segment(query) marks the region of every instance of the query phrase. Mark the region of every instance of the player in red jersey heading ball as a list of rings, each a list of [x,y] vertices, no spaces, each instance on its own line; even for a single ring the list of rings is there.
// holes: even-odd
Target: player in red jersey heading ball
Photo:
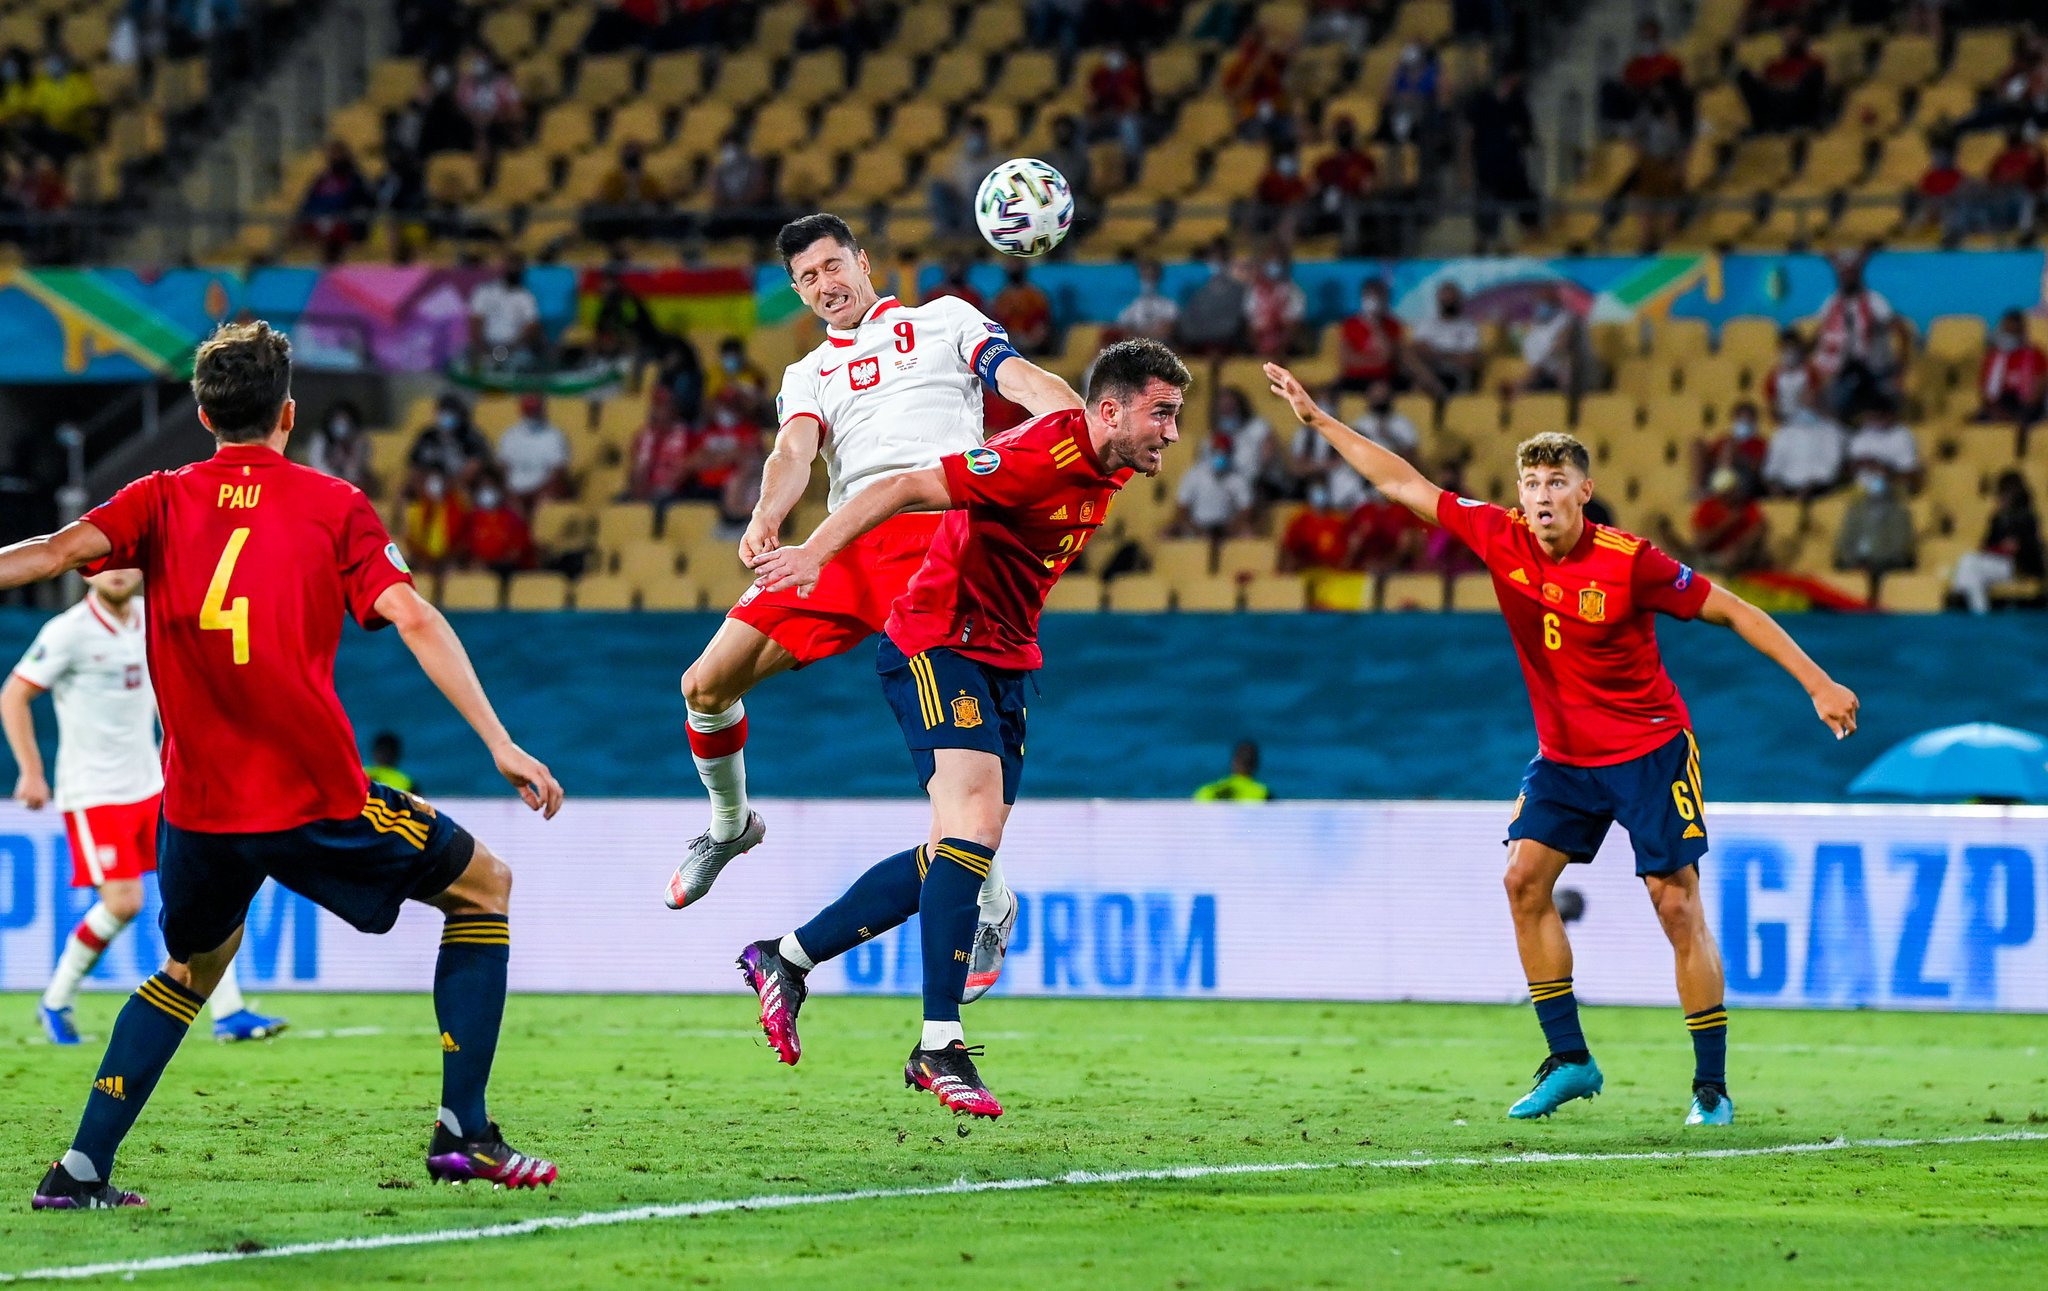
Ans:
[[[295,420],[287,338],[260,322],[225,326],[197,351],[192,385],[202,422],[218,441],[211,459],[139,479],[62,531],[0,550],[0,590],[79,569],[142,568],[152,593],[146,644],[164,730],[165,783],[158,866],[167,964],[139,987],[120,1013],[71,1148],[48,1172],[32,1199],[35,1209],[93,1209],[144,1203],[109,1183],[114,1154],[240,943],[247,907],[267,877],[311,899],[366,933],[388,932],[407,899],[435,906],[446,917],[433,988],[443,1056],[442,1106],[426,1158],[431,1177],[529,1187],[553,1182],[555,1165],[509,1149],[484,1103],[507,991],[509,867],[424,800],[365,780],[351,727],[333,688],[333,665],[344,614],[369,629],[393,624],[424,670],[488,746],[497,768],[531,807],[553,817],[563,793],[546,767],[509,739],[448,622],[415,591],[405,562],[361,490],[283,457]]]
[[[1181,361],[1157,341],[1131,339],[1106,348],[1091,368],[1081,409],[1049,413],[924,469],[893,475],[851,499],[802,544],[762,552],[752,561],[764,588],[808,592],[837,552],[894,514],[913,509],[945,512],[923,563],[887,619],[876,666],[933,809],[928,841],[873,866],[838,900],[792,934],[746,946],[738,964],[760,1000],[761,1023],[784,1063],[800,1057],[796,1023],[809,969],[919,915],[923,960],[924,1030],[905,1067],[905,1082],[932,1092],[953,1111],[994,1118],[1002,1109],[979,1077],[960,1024],[979,894],[1018,792],[1025,738],[1026,691],[1042,661],[1037,629],[1047,594],[1103,522],[1112,499],[1135,472],[1154,475],[1178,433],[1177,419],[1191,378]]]
[[[1698,864],[1708,847],[1698,753],[1685,706],[1660,659],[1652,616],[1657,612],[1728,627],[1802,683],[1820,719],[1841,739],[1855,730],[1859,700],[1818,666],[1770,616],[1634,536],[1584,519],[1594,488],[1584,445],[1562,432],[1538,435],[1517,447],[1519,511],[1445,492],[1404,461],[1326,414],[1285,367],[1267,364],[1273,392],[1385,495],[1459,538],[1486,562],[1525,676],[1540,740],[1509,827],[1508,891],[1520,955],[1550,1051],[1531,1091],[1509,1110],[1515,1118],[1545,1117],[1566,1101],[1599,1093],[1603,1079],[1580,1030],[1571,981],[1573,955],[1552,892],[1567,863],[1590,862],[1613,822],[1628,830],[1642,879],[1675,954],[1678,992],[1695,1049],[1694,1095],[1687,1124],[1732,1124],[1725,1072],[1727,1022],[1721,961],[1700,902]]]

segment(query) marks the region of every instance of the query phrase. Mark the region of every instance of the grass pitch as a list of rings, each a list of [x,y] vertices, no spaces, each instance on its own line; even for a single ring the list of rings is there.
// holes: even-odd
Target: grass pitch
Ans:
[[[32,1216],[26,1202],[40,1171],[66,1144],[101,1048],[51,1049],[24,1027],[0,1045],[0,1138],[14,1193],[0,1213],[0,1273],[240,1250],[247,1259],[133,1272],[141,1288],[360,1284],[894,1288],[968,1275],[987,1287],[1624,1286],[2036,1286],[2048,1260],[2048,1025],[2033,1017],[1735,1012],[1730,1064],[1739,1120],[1731,1132],[1683,1131],[1691,1056],[1677,1010],[1587,1009],[1587,1029],[1607,1075],[1607,1094],[1538,1124],[1503,1119],[1542,1052],[1527,1008],[990,1000],[969,1010],[970,1039],[989,1045],[982,1067],[1007,1115],[968,1130],[899,1078],[915,1029],[915,1001],[814,997],[805,1013],[803,1065],[778,1067],[751,1026],[751,998],[513,997],[492,1105],[515,1145],[559,1160],[563,1181],[549,1194],[430,1186],[420,1159],[438,1097],[439,1054],[424,997],[272,997],[298,1030],[268,1045],[213,1046],[195,1029],[124,1150],[116,1178],[153,1198],[149,1211]],[[939,1188],[957,1181],[1048,1180],[1084,1173],[1299,1164],[1309,1169],[773,1204],[479,1239],[265,1257],[281,1245],[457,1231],[670,1204]],[[1984,1141],[1776,1152],[1790,1144],[2027,1135]],[[79,1007],[82,1029],[103,1036],[121,1000],[94,995]],[[6,1017],[28,1018],[32,1000],[5,996]],[[1769,1150],[1756,1155],[1658,1156],[1714,1149]]]

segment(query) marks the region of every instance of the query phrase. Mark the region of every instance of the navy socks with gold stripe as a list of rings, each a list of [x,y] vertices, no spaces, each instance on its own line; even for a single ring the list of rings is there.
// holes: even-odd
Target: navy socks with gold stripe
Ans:
[[[1685,1022],[1694,1046],[1696,1065],[1694,1083],[1714,1086],[1726,1093],[1726,1076],[1725,1072],[1728,1018],[1724,1004],[1717,1004],[1705,1010],[1686,1015]]]
[[[206,999],[161,972],[142,982],[118,1016],[71,1149],[62,1162],[75,1178],[109,1180],[115,1154]]]
[[[1577,1005],[1571,977],[1528,983],[1529,992],[1551,1053],[1582,1061],[1588,1047],[1579,1024]]]
[[[486,1090],[499,1036],[506,996],[510,946],[508,917],[501,914],[459,914],[446,917],[434,981],[434,1004],[443,1052],[443,1082],[441,1122],[459,1138],[483,1133],[487,1123]]]
[[[924,1018],[928,1022],[958,1023],[979,912],[979,895],[995,850],[964,839],[946,838],[935,845],[922,886],[918,907],[923,961]]]
[[[924,844],[881,861],[860,876],[843,895],[795,931],[796,939],[814,965],[837,957],[868,940],[895,928],[918,912],[922,882],[927,865]]]

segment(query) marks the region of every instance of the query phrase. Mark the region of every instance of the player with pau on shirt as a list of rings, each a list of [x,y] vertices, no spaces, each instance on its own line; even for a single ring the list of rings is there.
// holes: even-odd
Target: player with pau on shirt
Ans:
[[[240,944],[247,907],[267,878],[307,897],[366,933],[388,932],[408,899],[435,907],[445,918],[432,988],[442,1056],[441,1108],[427,1149],[426,1170],[436,1180],[482,1179],[514,1189],[553,1183],[556,1166],[510,1149],[486,1109],[486,1089],[501,1027],[509,957],[509,866],[428,802],[365,779],[351,727],[333,686],[333,667],[344,616],[369,629],[393,625],[422,668],[485,743],[497,768],[530,807],[553,817],[562,793],[548,769],[509,739],[448,622],[416,592],[404,560],[361,490],[289,460],[282,453],[295,424],[289,341],[262,322],[226,325],[196,351],[192,384],[201,422],[217,440],[210,459],[139,479],[59,533],[0,548],[0,590],[57,577],[72,569],[141,568],[152,592],[146,639],[164,730],[164,796],[158,863],[167,963],[140,985],[119,1014],[70,1150],[47,1171],[31,1202],[36,1210],[98,1209],[146,1204],[109,1181],[116,1152]]]
[[[843,219],[822,212],[793,221],[781,230],[776,243],[799,299],[828,326],[825,342],[786,369],[778,402],[779,434],[766,464],[759,503],[739,546],[740,559],[748,563],[777,547],[782,525],[805,491],[814,461],[823,456],[829,476],[828,508],[835,513],[875,483],[976,446],[982,439],[984,386],[1037,415],[1078,408],[1081,400],[1064,381],[1018,356],[1003,328],[957,297],[941,297],[913,307],[876,293],[868,259]],[[677,910],[704,897],[725,865],[763,840],[766,825],[748,805],[743,748],[748,734],[743,697],[767,677],[847,652],[877,632],[923,559],[940,520],[936,514],[895,515],[851,543],[824,570],[809,596],[751,586],[682,679],[693,758],[712,801],[713,818],[671,880],[665,900]],[[1018,905],[996,868],[983,885],[970,1000],[992,986]]]
[[[86,597],[43,627],[0,691],[0,719],[19,768],[14,797],[30,810],[39,810],[53,798],[35,738],[32,699],[47,690],[52,696],[59,727],[55,803],[63,817],[72,861],[74,887],[94,887],[97,899],[68,937],[38,1008],[39,1018],[52,1044],[75,1045],[81,1042],[71,1014],[80,984],[143,905],[142,876],[156,869],[158,824],[163,778],[156,736],[157,709],[147,664],[140,572],[111,569],[91,577]],[[209,1000],[216,1040],[235,1041],[269,1038],[286,1028],[287,1022],[246,1008],[231,963]]]
[[[1654,613],[1726,626],[1802,684],[1821,720],[1841,739],[1855,730],[1860,701],[1816,664],[1770,616],[1638,538],[1583,517],[1594,488],[1584,445],[1562,433],[1540,434],[1517,448],[1518,511],[1440,490],[1409,464],[1323,412],[1286,368],[1267,364],[1272,391],[1385,495],[1459,538],[1484,560],[1521,663],[1539,735],[1539,755],[1528,765],[1508,835],[1507,892],[1528,987],[1550,1050],[1530,1091],[1508,1111],[1516,1119],[1547,1116],[1566,1101],[1599,1093],[1604,1080],[1580,1029],[1572,981],[1572,952],[1552,892],[1567,864],[1591,862],[1613,822],[1628,831],[1642,880],[1675,954],[1678,993],[1696,1055],[1688,1124],[1729,1125],[1734,1117],[1725,1072],[1727,1026],[1721,961],[1700,901],[1698,865],[1708,848],[1698,751],[1684,703],[1664,668],[1655,640]]]
[[[1002,1109],[977,1072],[960,1023],[979,891],[996,853],[1021,780],[1028,690],[1042,662],[1037,631],[1046,596],[1103,522],[1114,494],[1137,472],[1156,476],[1166,447],[1178,440],[1177,420],[1191,377],[1179,358],[1156,340],[1127,340],[1106,348],[1090,370],[1085,407],[1039,417],[925,469],[900,474],[870,489],[825,521],[805,544],[760,552],[752,563],[766,589],[803,596],[820,586],[838,554],[899,512],[945,509],[929,553],[887,620],[876,667],[933,810],[928,840],[874,865],[837,901],[790,934],[745,947],[738,964],[759,999],[761,1024],[782,1061],[794,1064],[801,1054],[796,1025],[810,969],[919,915],[922,952],[924,1025],[903,1072],[908,1085],[928,1090],[954,1112],[995,1118]]]

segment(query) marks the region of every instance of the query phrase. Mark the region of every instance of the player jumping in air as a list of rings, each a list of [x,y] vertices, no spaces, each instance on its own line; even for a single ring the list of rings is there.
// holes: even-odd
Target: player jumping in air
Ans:
[[[147,669],[141,575],[133,570],[109,570],[91,578],[86,598],[45,625],[0,690],[0,722],[20,770],[14,797],[30,810],[39,810],[53,799],[34,734],[32,699],[43,691],[52,693],[59,729],[55,802],[64,819],[73,865],[73,887],[94,887],[97,897],[67,940],[39,1006],[39,1018],[52,1044],[75,1045],[81,1042],[71,1014],[79,988],[111,942],[143,908],[142,875],[156,869],[157,831],[163,779],[156,737],[156,704]],[[265,1039],[285,1029],[286,1021],[247,1009],[231,963],[209,1001],[217,1041]]]
[[[765,468],[761,496],[738,550],[744,563],[778,547],[780,528],[807,488],[813,461],[823,455],[829,476],[828,508],[835,513],[876,483],[980,444],[984,385],[1036,415],[1079,408],[1079,398],[1065,382],[1017,355],[1003,328],[957,297],[941,297],[913,307],[876,294],[867,257],[844,220],[823,213],[800,218],[781,229],[776,244],[800,300],[828,325],[825,343],[786,369],[778,402],[779,434]],[[682,679],[692,756],[712,801],[712,824],[693,840],[666,893],[671,909],[702,900],[727,863],[763,841],[766,826],[748,804],[744,755],[747,727],[743,697],[765,678],[847,652],[883,627],[884,620],[924,558],[939,521],[935,514],[892,514],[886,522],[859,536],[825,568],[809,597],[751,586]],[[996,978],[1018,906],[997,869],[991,869],[982,891],[969,1000],[985,992]]]
[[[1092,367],[1084,407],[1045,415],[923,469],[880,482],[827,519],[804,545],[770,549],[753,559],[766,589],[800,596],[823,586],[836,556],[870,530],[903,511],[946,509],[928,555],[887,619],[876,667],[934,811],[928,841],[874,865],[838,900],[789,935],[748,945],[738,964],[759,999],[762,1024],[782,1061],[795,1064],[801,1053],[796,1024],[811,968],[920,915],[923,964],[924,1030],[905,1067],[905,1083],[928,1090],[953,1111],[995,1118],[1002,1110],[978,1075],[960,1023],[979,890],[996,854],[1021,778],[1028,687],[1042,662],[1037,627],[1047,594],[1103,521],[1113,496],[1136,471],[1155,476],[1178,433],[1177,420],[1190,377],[1182,362],[1157,341],[1131,339],[1106,348]]]
[[[1539,738],[1539,755],[1528,765],[1508,835],[1507,892],[1528,987],[1550,1050],[1530,1091],[1508,1111],[1515,1119],[1547,1116],[1563,1103],[1600,1092],[1604,1080],[1580,1028],[1572,985],[1572,952],[1552,893],[1567,864],[1590,862],[1615,821],[1628,831],[1642,880],[1675,955],[1678,993],[1695,1052],[1693,1098],[1686,1124],[1727,1125],[1734,1121],[1725,1070],[1727,1028],[1721,960],[1700,903],[1698,865],[1708,848],[1698,751],[1682,699],[1663,666],[1655,638],[1654,613],[1724,625],[1792,675],[1810,695],[1817,715],[1840,739],[1855,731],[1859,700],[1818,666],[1771,617],[1635,536],[1585,520],[1582,509],[1594,494],[1586,449],[1561,432],[1538,435],[1517,448],[1518,511],[1440,490],[1409,464],[1323,412],[1286,368],[1267,364],[1272,391],[1382,493],[1466,543],[1487,565],[1527,682]]]
[[[202,422],[218,441],[211,459],[137,480],[61,532],[0,549],[0,590],[55,577],[73,569],[141,568],[152,592],[146,639],[166,738],[159,874],[167,964],[139,987],[120,1013],[71,1147],[35,1189],[35,1209],[98,1208],[146,1204],[109,1183],[115,1154],[200,1009],[239,948],[247,906],[268,877],[371,934],[390,930],[405,900],[422,900],[447,916],[433,983],[443,1057],[442,1105],[426,1156],[431,1178],[532,1188],[553,1182],[555,1165],[511,1150],[487,1112],[485,1092],[501,1025],[509,954],[509,867],[453,821],[419,798],[367,782],[331,677],[344,613],[368,629],[393,624],[428,676],[487,744],[497,768],[530,807],[553,817],[563,793],[547,769],[509,739],[447,621],[415,591],[407,567],[366,497],[352,485],[287,461],[282,453],[295,422],[287,338],[260,322],[225,326],[197,350],[192,384]]]

